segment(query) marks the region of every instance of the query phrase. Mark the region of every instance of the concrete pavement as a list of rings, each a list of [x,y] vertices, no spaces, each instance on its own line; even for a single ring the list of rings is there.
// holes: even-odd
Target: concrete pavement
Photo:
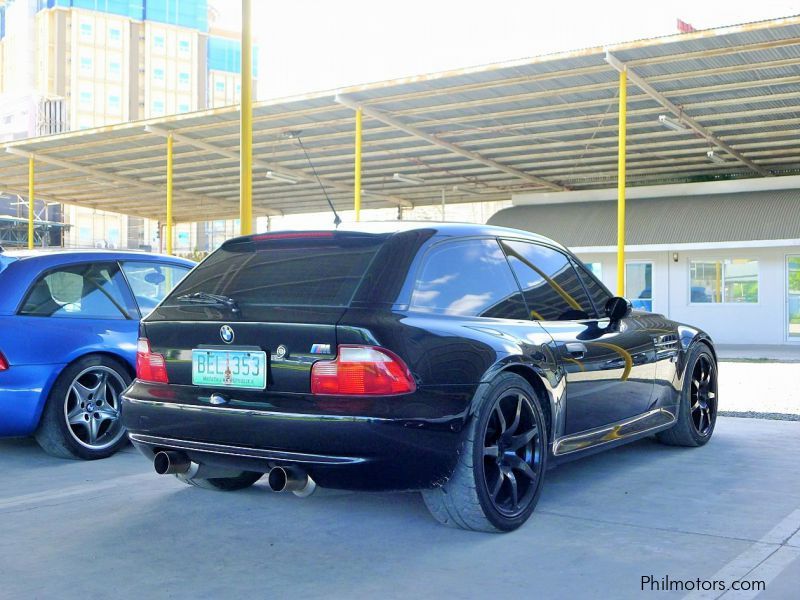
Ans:
[[[502,536],[447,529],[431,520],[418,494],[367,494],[322,490],[307,500],[270,493],[262,483],[239,493],[212,492],[189,487],[170,477],[157,477],[140,455],[128,450],[106,461],[87,463],[50,459],[28,440],[0,441],[0,598],[283,598],[503,597],[600,598],[684,597],[685,592],[641,592],[641,576],[682,580],[749,577],[768,579],[762,599],[795,596],[800,577],[800,422],[720,418],[714,440],[702,449],[670,448],[649,439],[559,467],[550,472],[535,516],[519,531]]]

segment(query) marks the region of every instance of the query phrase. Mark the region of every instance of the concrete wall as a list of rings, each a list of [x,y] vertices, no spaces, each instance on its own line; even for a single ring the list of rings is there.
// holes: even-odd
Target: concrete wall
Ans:
[[[680,251],[675,263],[672,251],[646,252],[629,252],[626,258],[630,261],[649,260],[653,262],[653,311],[664,314],[673,319],[700,327],[707,331],[717,343],[730,344],[783,344],[789,342],[800,342],[799,338],[789,340],[787,336],[787,284],[786,255],[800,255],[800,247],[782,247],[778,248],[750,248]],[[747,304],[694,304],[690,302],[689,263],[693,260],[738,259],[759,260],[759,303]],[[612,253],[586,253],[578,252],[578,256],[585,262],[600,262],[602,266],[602,280],[612,292],[616,293],[616,255]]]

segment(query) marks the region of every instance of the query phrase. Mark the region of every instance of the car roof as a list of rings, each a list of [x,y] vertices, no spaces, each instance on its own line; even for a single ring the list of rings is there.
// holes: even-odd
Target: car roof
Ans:
[[[544,242],[563,249],[561,244],[546,237],[527,231],[504,227],[484,224],[452,222],[416,221],[370,221],[372,222],[344,223],[337,228],[332,227],[312,230],[317,231],[346,232],[391,235],[411,231],[422,230],[433,231],[435,235],[446,237],[485,236],[502,237],[512,237],[521,238]],[[271,231],[259,235],[290,233],[290,231]],[[234,238],[231,242],[249,237],[244,235],[243,238]],[[298,230],[298,234],[304,233]]]
[[[115,260],[134,259],[152,261],[164,261],[180,263],[188,265],[195,264],[191,261],[177,257],[141,251],[131,250],[85,249],[39,248],[40,249],[10,250],[3,251],[2,255],[16,260],[27,260],[38,259],[55,264],[73,262],[79,262],[87,260]]]

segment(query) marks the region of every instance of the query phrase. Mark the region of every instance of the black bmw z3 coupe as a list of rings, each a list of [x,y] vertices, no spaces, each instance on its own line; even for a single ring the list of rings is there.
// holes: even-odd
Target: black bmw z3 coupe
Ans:
[[[613,296],[575,256],[551,240],[522,231],[472,224],[390,223],[326,231],[269,232],[229,240],[197,266],[141,324],[136,379],[123,395],[122,418],[136,447],[153,462],[155,470],[204,489],[233,490],[248,487],[264,476],[270,489],[308,495],[318,486],[358,490],[420,490],[433,516],[444,524],[480,531],[511,531],[527,521],[537,503],[548,466],[654,434],[663,444],[702,447],[713,434],[717,410],[717,362],[712,340],[702,331],[655,314],[634,311],[626,300]]]

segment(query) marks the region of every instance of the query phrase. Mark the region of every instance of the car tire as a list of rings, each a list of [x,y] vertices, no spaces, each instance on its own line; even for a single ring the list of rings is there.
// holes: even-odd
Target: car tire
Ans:
[[[66,367],[57,378],[48,396],[39,425],[34,435],[37,442],[47,454],[61,458],[91,460],[106,458],[112,455],[127,443],[127,436],[120,419],[120,395],[132,379],[127,367],[120,361],[104,355],[89,355],[77,360]]]
[[[671,428],[656,434],[657,440],[665,445],[688,447],[698,447],[706,444],[710,439],[714,430],[717,416],[718,396],[717,364],[708,346],[699,342],[691,348],[687,357],[683,388],[681,393],[676,422]]]
[[[176,474],[177,478],[185,483],[199,488],[220,491],[236,491],[250,487],[263,477],[263,473],[253,472],[244,472],[239,475],[234,477],[214,478],[188,478],[184,475],[180,474]]]
[[[509,532],[521,526],[532,514],[541,492],[547,460],[547,430],[540,400],[531,385],[519,375],[507,373],[498,376],[479,391],[475,401],[476,412],[469,424],[457,462],[451,477],[441,486],[422,491],[424,502],[433,516],[442,524],[463,529],[487,532]]]

